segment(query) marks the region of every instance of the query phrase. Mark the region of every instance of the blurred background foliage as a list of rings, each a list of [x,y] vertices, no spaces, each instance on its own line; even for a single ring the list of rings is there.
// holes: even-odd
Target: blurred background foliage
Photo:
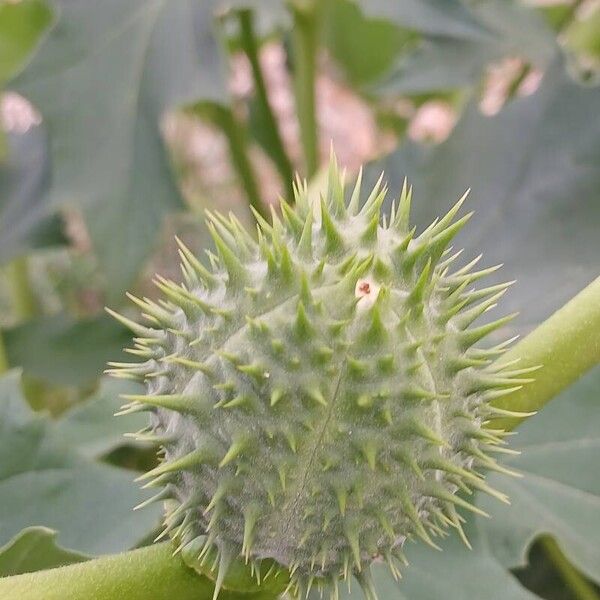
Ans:
[[[0,369],[7,373],[0,381],[0,542],[0,575],[33,570],[147,543],[159,519],[157,510],[130,511],[143,497],[126,469],[144,469],[154,460],[152,448],[125,443],[122,434],[144,424],[113,419],[120,393],[134,385],[101,377],[106,360],[119,360],[130,334],[102,312],[105,304],[128,312],[124,291],[153,297],[152,274],[178,278],[175,234],[201,255],[210,244],[202,219],[205,208],[231,211],[251,225],[250,204],[266,216],[280,195],[290,199],[291,179],[297,171],[318,194],[331,145],[352,181],[363,163],[368,180],[384,171],[394,194],[406,176],[415,188],[415,220],[420,227],[436,217],[469,186],[476,215],[460,241],[471,255],[484,251],[487,263],[506,262],[503,278],[519,279],[505,307],[522,311],[512,333],[527,332],[597,275],[600,245],[600,0],[199,0],[0,0]],[[516,512],[491,505],[492,523],[470,522],[473,552],[448,539],[449,553],[409,548],[412,564],[399,587],[382,573],[377,582],[383,598],[541,598],[597,600],[600,577],[600,414],[598,410],[598,368],[568,393],[568,402],[554,406],[521,429],[518,442],[528,453],[514,465],[527,471],[524,481],[500,483],[518,505]]]

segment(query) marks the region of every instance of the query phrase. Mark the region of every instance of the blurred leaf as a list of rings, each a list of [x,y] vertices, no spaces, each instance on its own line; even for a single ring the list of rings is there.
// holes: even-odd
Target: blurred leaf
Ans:
[[[45,2],[38,0],[22,0],[18,2],[0,2],[0,86],[13,76],[24,66],[27,59],[38,42],[41,35],[50,24],[52,20],[52,12]]]
[[[402,569],[402,579],[398,582],[394,581],[386,566],[380,565],[373,568],[375,586],[380,598],[387,600],[459,600],[474,599],[497,600],[537,600],[538,596],[523,588],[516,578],[502,566],[494,555],[491,541],[479,533],[475,524],[470,522],[465,529],[473,549],[469,550],[454,531],[445,541],[435,540],[442,547],[442,552],[431,549],[420,542],[407,543],[406,550],[409,565]],[[341,599],[362,600],[363,596],[359,587],[354,581],[349,594],[345,586],[341,586]]]
[[[491,63],[506,57],[520,56],[542,69],[550,63],[558,48],[552,31],[537,12],[514,0],[484,0],[472,4],[472,11],[488,29],[491,35],[480,39],[459,39],[455,37],[436,36],[424,38],[414,51],[401,55],[394,69],[376,88],[379,93],[415,93],[451,89],[477,82],[482,77],[484,69]]]
[[[159,506],[133,513],[132,508],[147,497],[135,485],[132,472],[86,459],[56,434],[48,418],[33,413],[22,398],[19,373],[12,371],[0,379],[0,543],[7,541],[24,528],[39,525],[47,526],[60,531],[61,541],[65,546],[90,555],[121,551],[136,544],[156,525],[160,512]]]
[[[400,28],[388,20],[366,18],[356,4],[350,0],[334,0],[326,4],[327,10],[325,15],[324,36],[324,43],[336,61],[342,68],[347,79],[354,85],[361,86],[379,79],[392,65],[399,51],[417,39],[418,35],[410,30]]]
[[[98,317],[76,320],[65,314],[55,316],[43,317],[26,322],[3,332],[9,364],[22,367],[29,375],[57,384],[81,385],[94,380],[104,368],[108,360],[118,360],[122,350],[130,342],[130,335],[119,323],[104,314]]]
[[[513,446],[522,451],[521,455],[504,461],[508,466],[521,472],[524,477],[519,479],[495,475],[487,477],[490,485],[507,493],[511,500],[511,506],[498,505],[483,497],[479,498],[478,505],[491,514],[493,518],[480,521],[480,528],[490,540],[494,540],[493,551],[498,560],[507,568],[526,564],[526,552],[533,540],[543,532],[554,535],[565,554],[577,567],[595,581],[600,582],[600,464],[598,458],[600,450],[599,406],[600,392],[600,366],[560,395],[538,415],[527,421],[518,431]]]
[[[374,18],[387,19],[403,27],[417,30],[423,33],[469,39],[486,38],[489,34],[486,28],[468,8],[459,0],[396,0],[392,2],[388,0],[359,0],[358,3],[365,14]]]
[[[114,413],[118,411],[123,403],[120,394],[141,393],[140,386],[133,382],[112,379],[108,377],[102,377],[99,390],[90,398],[72,408],[57,421],[55,427],[55,432],[58,437],[76,448],[81,454],[91,458],[103,456],[118,447],[135,442],[124,437],[125,433],[138,431],[147,425],[147,416],[141,413],[136,413],[115,417]]]
[[[160,120],[165,111],[201,98],[219,102],[226,99],[218,42],[213,31],[212,2],[188,0],[104,0],[54,0],[59,18],[40,51],[16,83],[19,90],[41,110],[49,130],[54,171],[51,191],[53,200],[61,205],[74,204],[82,207],[97,255],[106,273],[107,290],[114,299],[129,285],[156,241],[157,233],[164,216],[183,205],[174,183],[168,157],[159,132]]]
[[[32,249],[62,244],[66,241],[62,232],[62,220],[50,203],[46,191],[49,179],[49,165],[47,153],[47,140],[43,127],[33,127],[25,133],[21,134],[12,133],[7,136],[9,148],[7,160],[0,163],[0,263],[4,263]]]
[[[368,170],[371,178],[376,178],[383,168],[392,190],[400,190],[405,175],[415,188],[413,217],[417,226],[423,227],[440,215],[469,187],[472,191],[467,206],[475,210],[475,216],[457,239],[456,246],[467,248],[466,258],[484,252],[486,264],[505,263],[498,276],[504,280],[517,278],[518,282],[503,301],[504,311],[521,310],[521,315],[516,322],[520,327],[529,326],[547,317],[598,274],[600,203],[600,172],[597,167],[600,156],[600,121],[597,117],[600,103],[600,87],[585,87],[572,80],[559,62],[547,72],[540,88],[534,95],[513,101],[496,116],[488,117],[480,113],[475,103],[471,103],[449,139],[437,147],[428,147],[409,142],[381,161],[372,164]]]
[[[580,21],[576,21],[567,29],[565,41],[569,48],[576,52],[580,52],[600,60],[600,5],[598,5],[594,11],[585,19]]]
[[[63,566],[84,561],[89,558],[80,553],[62,548],[56,543],[57,531],[44,527],[28,527],[19,532],[7,544],[0,548],[0,577],[10,576]]]

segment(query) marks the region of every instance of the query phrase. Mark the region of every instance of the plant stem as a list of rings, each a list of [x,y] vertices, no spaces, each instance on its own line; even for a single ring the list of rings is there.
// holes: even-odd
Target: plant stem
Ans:
[[[212,600],[214,589],[213,583],[186,566],[179,556],[172,556],[172,545],[167,542],[120,554],[104,557],[70,566],[0,579],[0,598],[19,600],[112,600],[118,599],[137,600]],[[224,591],[219,596],[220,600],[268,600],[265,595],[238,594]]]
[[[36,314],[37,308],[36,300],[30,285],[29,277],[28,260],[26,256],[22,256],[13,260],[7,267],[7,274],[9,279],[14,310],[19,321],[30,319]]]
[[[600,600],[600,597],[592,586],[575,568],[567,559],[554,539],[548,535],[541,538],[541,544],[547,556],[573,594],[574,600]]]
[[[18,321],[26,320],[35,315],[37,308],[37,304],[29,282],[27,256],[22,256],[13,260],[6,268],[7,278],[12,299],[13,308]],[[2,332],[0,330],[0,374],[6,372],[10,367]]]
[[[308,177],[312,177],[317,171],[319,163],[318,136],[318,129],[316,117],[315,83],[316,79],[316,62],[318,38],[319,10],[319,0],[295,0],[289,3],[293,18],[292,42],[294,71],[294,91],[302,144]]]
[[[253,24],[253,12],[249,9],[241,9],[239,13],[241,45],[250,63],[253,75],[257,102],[264,119],[264,127],[262,133],[265,137],[268,144],[273,150],[272,157],[279,172],[282,180],[287,189],[288,202],[293,202],[293,188],[292,184],[294,176],[293,167],[285,149],[280,133],[279,127],[268,98],[267,89],[259,59],[258,50]]]
[[[228,142],[232,163],[236,171],[250,205],[264,217],[269,218],[270,214],[261,198],[253,168],[248,157],[248,147],[245,126],[237,120],[231,108],[211,103],[200,103],[190,108],[188,112],[208,119],[221,130],[226,137]]]
[[[526,412],[538,410],[587,371],[600,363],[600,276],[578,294],[526,337],[507,352],[496,362],[499,365],[519,358],[517,369],[542,365],[541,369],[533,374],[535,381],[494,403],[498,407],[511,410]],[[509,430],[515,427],[522,419],[504,418],[493,422],[496,427]]]
[[[569,6],[564,16],[556,26],[556,35],[558,36],[565,31],[570,25],[575,17],[578,10],[584,0],[574,0],[573,4]],[[521,68],[511,83],[507,93],[507,98],[512,98],[518,91],[521,85],[526,78],[532,71],[532,63],[525,63]]]
[[[2,332],[0,329],[0,374],[2,374],[9,370],[10,366],[8,360],[6,349],[4,341],[4,337]]]

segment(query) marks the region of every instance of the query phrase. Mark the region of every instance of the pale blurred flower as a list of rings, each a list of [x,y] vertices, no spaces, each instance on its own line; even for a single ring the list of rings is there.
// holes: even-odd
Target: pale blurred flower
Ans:
[[[39,125],[42,121],[42,117],[31,104],[24,98],[18,94],[13,92],[5,92],[0,98],[0,123],[3,130],[8,132],[21,133],[27,132],[31,127]]]
[[[425,103],[418,108],[415,115],[411,121],[408,128],[408,134],[411,139],[418,141],[431,141],[439,143],[445,140],[451,132],[456,122],[456,113],[452,106],[447,102],[439,100],[432,100]]]

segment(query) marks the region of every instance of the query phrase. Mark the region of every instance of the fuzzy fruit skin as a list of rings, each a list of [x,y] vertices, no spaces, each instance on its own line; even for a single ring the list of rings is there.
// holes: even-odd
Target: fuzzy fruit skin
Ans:
[[[474,345],[509,319],[474,326],[473,322],[493,305],[509,284],[474,291],[471,284],[493,270],[472,271],[475,261],[452,272],[448,244],[471,215],[455,220],[462,201],[417,237],[408,224],[411,192],[405,187],[387,222],[380,215],[385,190],[378,184],[363,203],[358,182],[348,201],[337,165],[332,159],[326,196],[319,207],[311,206],[306,187],[297,183],[295,207],[282,203],[282,219],[274,215],[272,226],[259,218],[258,242],[235,219],[209,214],[209,224],[217,251],[208,270],[182,245],[183,285],[159,279],[165,302],[133,299],[145,313],[149,328],[120,317],[137,335],[134,350],[145,362],[115,365],[114,374],[145,381],[147,394],[129,397],[124,412],[150,410],[152,426],[140,436],[158,441],[165,452],[161,464],[141,478],[162,489],[155,499],[166,500],[166,530],[184,548],[199,547],[197,562],[215,573],[218,588],[231,585],[227,576],[240,556],[260,573],[262,560],[281,567],[291,590],[300,595],[314,584],[328,587],[335,598],[339,579],[355,575],[369,599],[375,596],[368,569],[375,560],[385,560],[396,574],[405,539],[419,538],[434,546],[430,536],[454,527],[463,535],[457,508],[480,512],[456,493],[461,490],[481,490],[506,499],[486,485],[478,469],[501,469],[490,455],[502,442],[502,433],[485,427],[499,413],[489,402],[528,381],[521,370],[491,371],[489,362],[503,351],[505,344],[483,350]]]

